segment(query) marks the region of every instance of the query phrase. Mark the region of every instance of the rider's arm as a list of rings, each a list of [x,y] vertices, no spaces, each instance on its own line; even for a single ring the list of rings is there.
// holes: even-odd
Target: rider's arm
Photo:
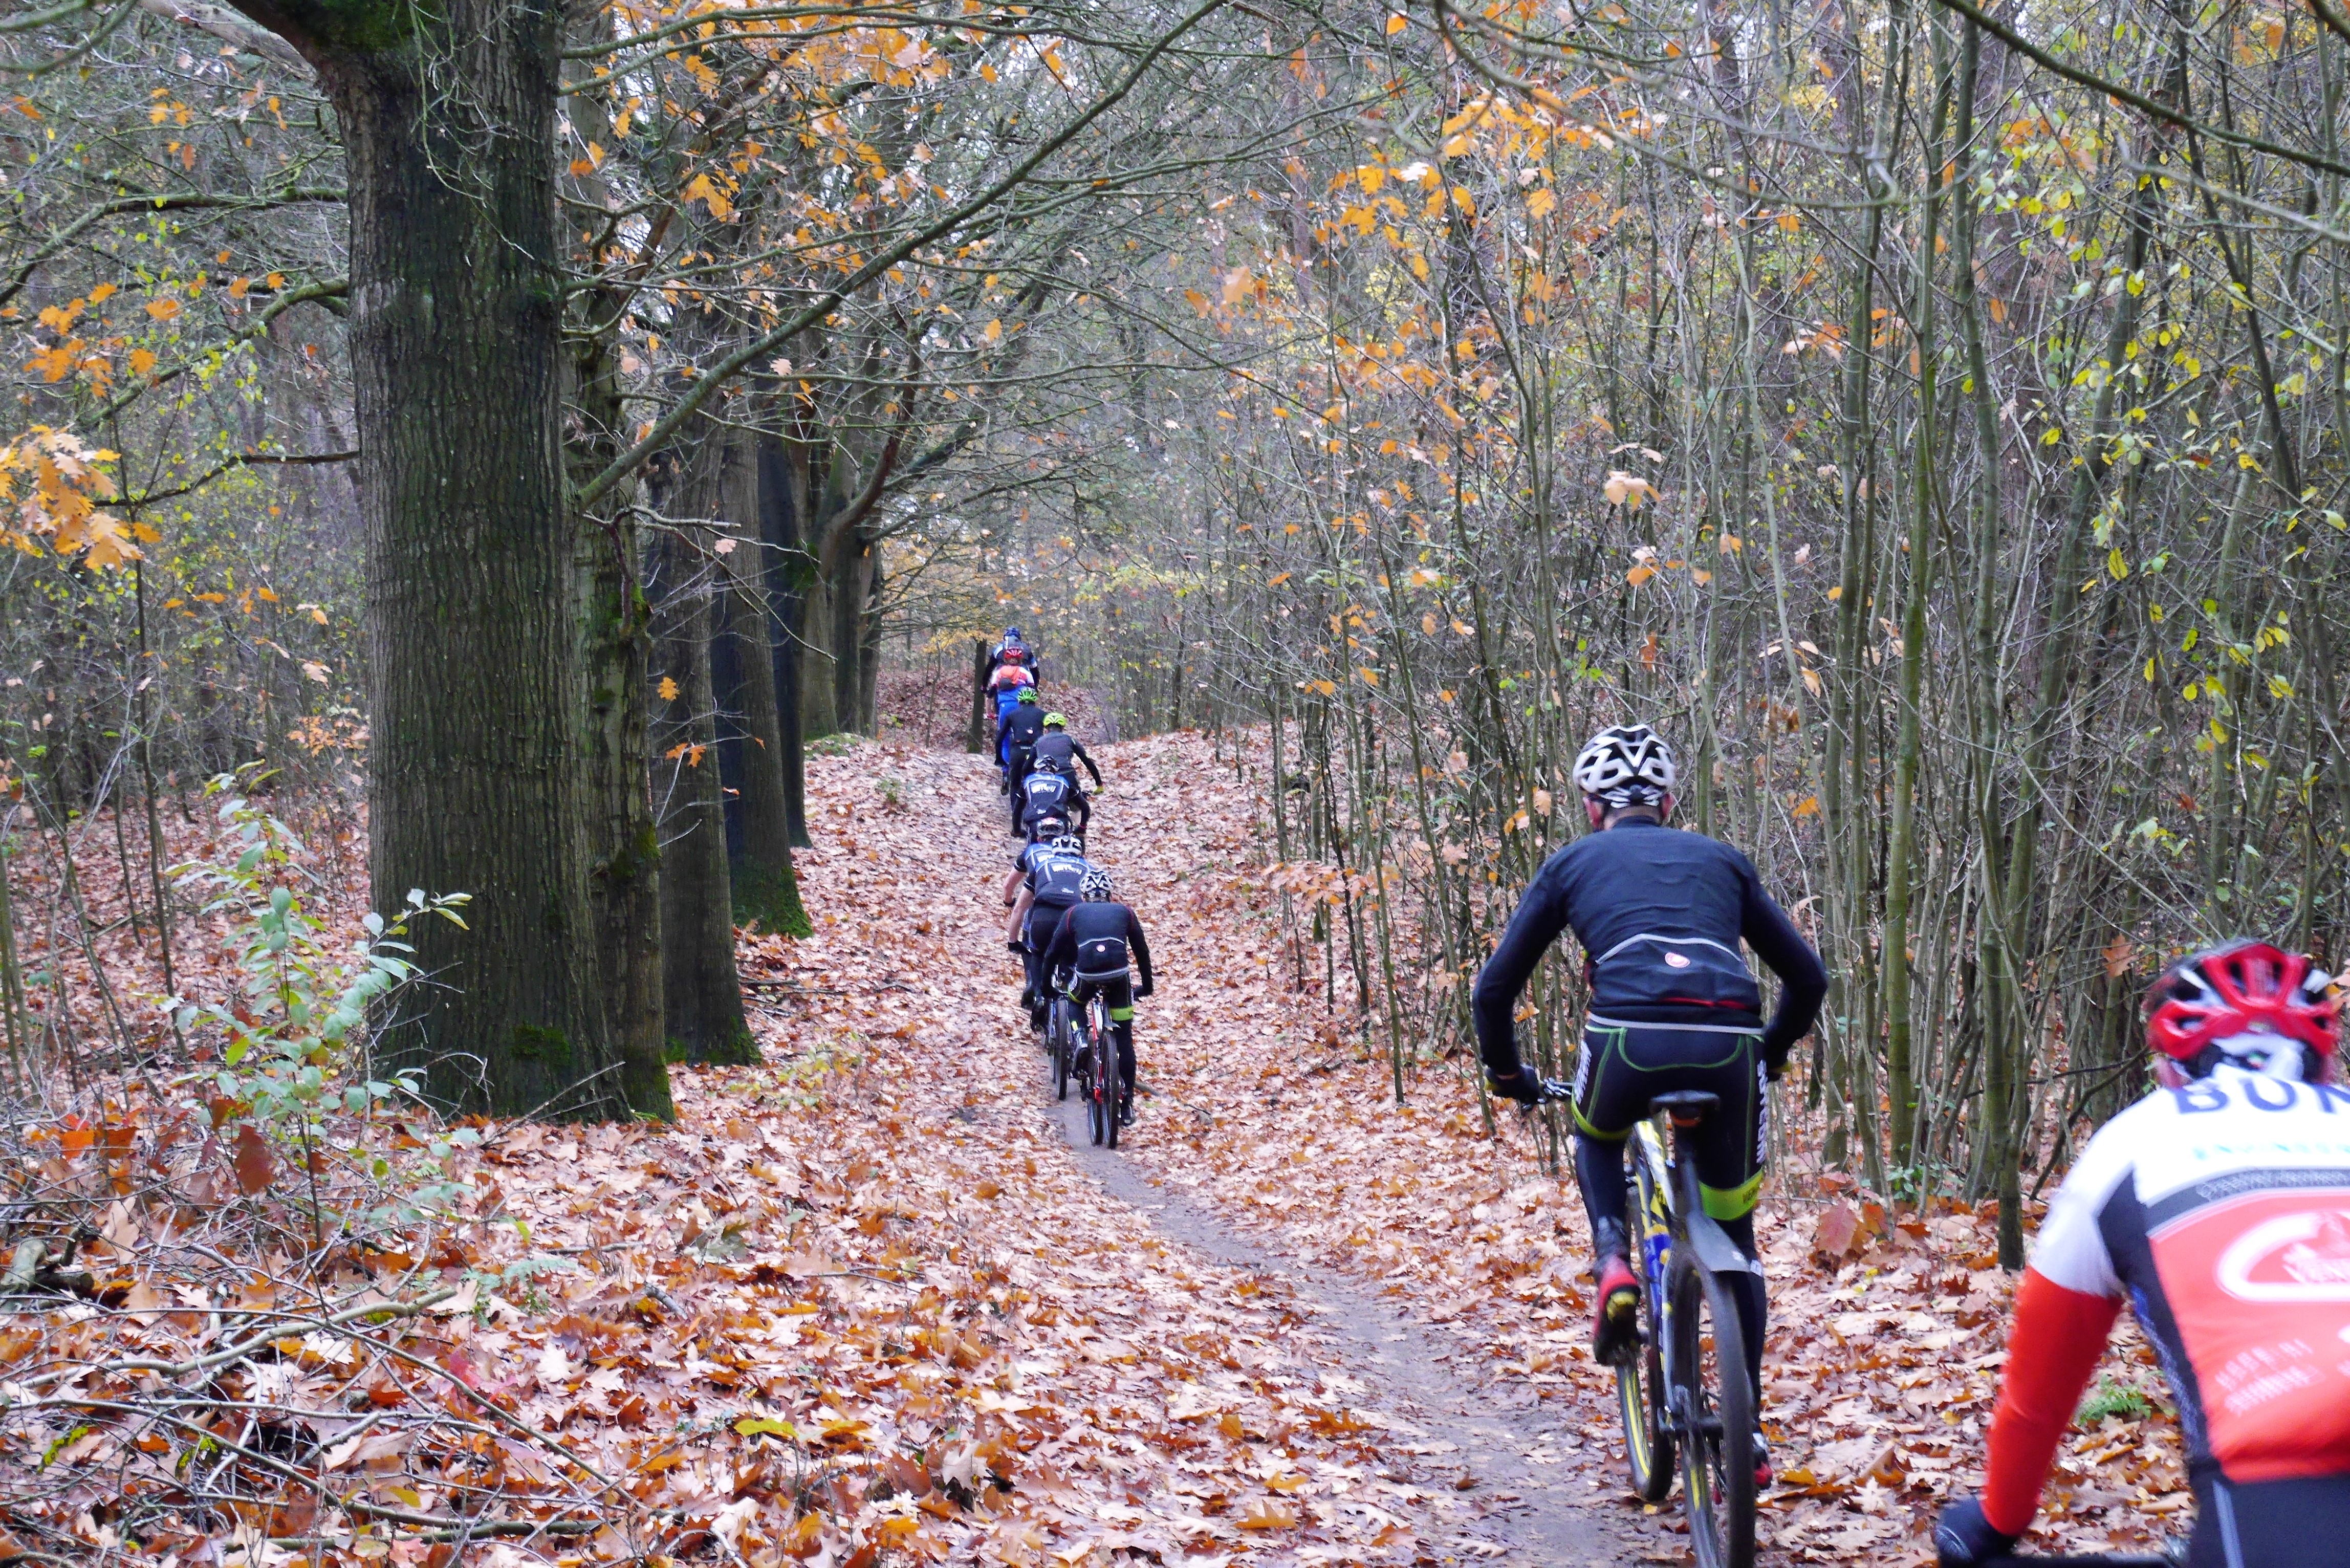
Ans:
[[[1745,865],[1745,884],[1742,895],[1742,933],[1747,944],[1783,982],[1780,1002],[1762,1037],[1762,1052],[1775,1069],[1796,1042],[1811,1031],[1828,987],[1820,959],[1786,915],[1763,889],[1751,865]]]
[[[1020,940],[1023,927],[1035,900],[1034,889],[1024,889],[1020,894],[1008,919],[1006,932],[1006,941],[1016,941]]]
[[[1025,875],[1024,867],[1016,862],[1004,885],[1002,897],[1006,909],[1014,905]]]
[[[2132,1179],[2133,1113],[2126,1112],[2093,1137],[2051,1201],[2017,1297],[2002,1393],[1989,1438],[1984,1490],[1980,1500],[1988,1523],[2003,1533],[2021,1534],[2029,1525],[2051,1462],[2104,1345],[2125,1293],[2100,1220],[2112,1194]]]
[[[1130,908],[1127,910],[1128,943],[1139,972],[1139,992],[1146,994],[1154,989],[1154,978],[1150,955],[1141,925]]]
[[[2116,1297],[2068,1289],[2029,1267],[2018,1291],[2002,1388],[1988,1442],[1984,1486],[1980,1500],[1987,1521],[2002,1533],[2019,1536],[2029,1528],[2050,1466],[2101,1355],[2122,1303]]]
[[[1563,877],[1553,874],[1555,859],[1538,874],[1523,897],[1497,948],[1480,972],[1473,990],[1472,1010],[1479,1051],[1488,1075],[1500,1079],[1513,1078],[1522,1066],[1512,1022],[1517,998],[1545,950],[1567,925]]]
[[[1103,778],[1097,767],[1081,743],[1076,742],[1073,739],[1072,745],[1075,757],[1081,762],[1091,774],[1097,791],[1103,787]]]

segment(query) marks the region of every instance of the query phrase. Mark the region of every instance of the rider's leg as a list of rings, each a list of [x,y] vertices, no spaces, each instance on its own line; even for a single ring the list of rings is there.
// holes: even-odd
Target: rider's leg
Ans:
[[[1630,1264],[1624,1155],[1630,1129],[1645,1110],[1646,1098],[1636,1098],[1638,1074],[1630,1072],[1622,1052],[1624,1030],[1594,1027],[1586,1030],[1578,1057],[1573,1106],[1576,1130],[1575,1162],[1577,1182],[1592,1228],[1597,1299],[1594,1328],[1594,1356],[1604,1363],[1613,1361],[1637,1343],[1639,1279]]]

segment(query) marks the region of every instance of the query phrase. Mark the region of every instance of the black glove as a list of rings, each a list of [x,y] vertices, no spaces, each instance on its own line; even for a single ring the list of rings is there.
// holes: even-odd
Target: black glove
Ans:
[[[1936,1521],[1934,1539],[1940,1568],[1968,1568],[2008,1554],[2020,1537],[2000,1532],[1990,1524],[1978,1500],[1967,1498],[1945,1505]]]
[[[1133,993],[1137,1000],[1147,999],[1152,995],[1155,988],[1155,982],[1147,981],[1140,984]]]
[[[1008,950],[1014,953],[1024,953],[1026,950],[1024,942],[1019,939],[1008,939],[1005,945]]]
[[[1543,1085],[1537,1078],[1521,1067],[1505,1076],[1488,1072],[1487,1081],[1492,1094],[1529,1106],[1539,1104],[1543,1096]]]
[[[1762,1053],[1767,1079],[1772,1082],[1777,1082],[1783,1075],[1792,1049],[1783,1046],[1773,1049],[1765,1045]]]

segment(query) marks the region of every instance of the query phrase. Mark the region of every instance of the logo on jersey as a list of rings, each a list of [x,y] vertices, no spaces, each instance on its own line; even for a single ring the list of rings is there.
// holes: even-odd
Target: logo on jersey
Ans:
[[[2350,1303],[2350,1210],[2328,1209],[2282,1214],[2248,1229],[2221,1252],[2215,1266],[2215,1276],[2221,1290],[2241,1301],[2270,1303]]]
[[[1676,969],[1687,969],[1690,967],[1692,961],[1682,953],[1668,950],[1663,955],[1664,962],[1669,967]]]

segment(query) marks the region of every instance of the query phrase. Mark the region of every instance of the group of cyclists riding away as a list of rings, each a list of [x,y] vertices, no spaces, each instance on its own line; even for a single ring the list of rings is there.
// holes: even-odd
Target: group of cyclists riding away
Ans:
[[[2308,958],[2251,940],[2195,951],[2162,971],[2145,1001],[2155,1088],[2096,1133],[2056,1191],[2020,1283],[1981,1495],[1951,1501],[1936,1522],[1936,1551],[1946,1568],[2002,1564],[2030,1527],[2059,1443],[2126,1302],[2171,1383],[2198,1512],[2181,1558],[2190,1568],[2350,1567],[2350,1088],[2336,1086],[2340,991]],[[1742,852],[1674,823],[1678,774],[1671,748],[1649,725],[1602,728],[1572,765],[1591,831],[1548,858],[1525,889],[1471,993],[1476,1040],[1491,1092],[1530,1106],[1561,1101],[1573,1123],[1575,1179],[1592,1229],[1595,1360],[1628,1380],[1656,1359],[1674,1309],[1648,1298],[1665,1287],[1648,1248],[1670,1243],[1699,1251],[1730,1354],[1713,1357],[1731,1388],[1713,1403],[1676,1384],[1658,1430],[1708,1448],[1749,1515],[1723,1563],[1752,1561],[1753,1494],[1773,1480],[1761,1391],[1769,1302],[1753,1225],[1770,1139],[1771,1086],[1817,1019],[1829,985],[1821,960]],[[1035,651],[1011,628],[990,659],[1001,783],[1018,849],[1002,889],[1007,946],[1023,958],[1022,1003],[1039,1032],[1057,999],[1104,1000],[1116,1040],[1120,1124],[1132,1121],[1134,1002],[1154,990],[1153,961],[1140,923],[1085,845],[1092,807],[1077,773],[1102,774],[1040,696]],[[1521,993],[1547,949],[1569,930],[1583,950],[1588,996],[1570,1083],[1542,1079],[1522,1060],[1513,1020]],[[1747,953],[1777,977],[1777,1000],[1768,1009]],[[1627,1199],[1627,1147],[1636,1147],[1640,1211]],[[1667,1236],[1659,1183],[1669,1168],[1673,1199]]]
[[[2199,951],[2167,968],[2147,993],[2145,1016],[2158,1087],[2096,1133],[2055,1194],[2021,1283],[1981,1496],[1951,1501],[1938,1519],[1935,1547],[1945,1568],[2002,1563],[2029,1527],[2056,1451],[2125,1301],[2156,1351],[2176,1399],[2198,1514],[2182,1559],[2189,1568],[2350,1567],[2350,1089],[2335,1086],[2339,991],[2306,957],[2243,940]],[[1472,992],[1476,1038],[1491,1090],[1528,1106],[1563,1100],[1574,1122],[1575,1178],[1593,1232],[1594,1359],[1620,1368],[1642,1354],[1649,1324],[1627,1217],[1624,1149],[1636,1127],[1669,1109],[1705,1215],[1734,1245],[1711,1260],[1735,1309],[1747,1396],[1721,1405],[1756,1413],[1748,1459],[1758,1489],[1773,1478],[1760,1417],[1767,1297],[1752,1226],[1768,1141],[1769,1086],[1815,1021],[1828,984],[1821,961],[1738,850],[1672,825],[1677,774],[1669,746],[1646,724],[1600,730],[1573,765],[1593,832],[1550,857],[1526,889]],[[1571,1083],[1541,1080],[1523,1064],[1513,1022],[1519,994],[1550,943],[1570,929],[1584,950],[1589,999]],[[1742,944],[1779,978],[1780,997],[1767,1016]]]
[[[1022,841],[1003,888],[1006,946],[1023,960],[1022,1002],[1034,1031],[1044,1032],[1052,1000],[1059,995],[1081,1008],[1097,997],[1105,1003],[1118,1058],[1116,1117],[1120,1126],[1133,1125],[1136,1060],[1133,1033],[1134,1002],[1151,994],[1156,981],[1143,927],[1130,908],[1118,900],[1111,873],[1086,853],[1092,805],[1076,771],[1081,763],[1099,794],[1104,784],[1098,766],[1069,731],[1065,715],[1045,711],[1039,694],[1038,660],[1014,627],[990,654],[989,688],[998,694],[997,743],[1002,791],[1009,802],[1012,837]]]

